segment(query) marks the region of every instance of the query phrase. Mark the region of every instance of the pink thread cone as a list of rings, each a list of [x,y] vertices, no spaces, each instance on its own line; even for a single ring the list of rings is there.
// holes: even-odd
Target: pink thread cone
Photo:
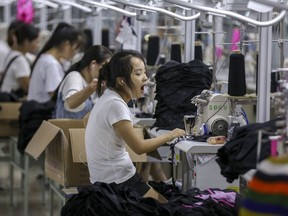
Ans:
[[[221,58],[223,53],[223,48],[219,46],[217,46],[216,49],[216,55],[219,60],[220,56]]]
[[[236,27],[233,29],[232,40],[231,51],[237,50],[239,49],[237,45],[238,42],[239,44],[240,38],[240,29]]]

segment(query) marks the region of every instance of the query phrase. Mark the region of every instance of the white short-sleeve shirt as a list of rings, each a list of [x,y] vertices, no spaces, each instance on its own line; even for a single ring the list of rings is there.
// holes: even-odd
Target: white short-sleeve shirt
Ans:
[[[72,95],[80,91],[86,87],[87,87],[87,83],[80,73],[76,71],[73,71],[69,73],[65,79],[61,84],[59,89],[61,90],[62,94],[62,100],[64,101]],[[85,102],[81,104],[81,105],[74,109],[69,109],[69,107],[65,104],[64,103],[65,108],[69,111],[81,111],[85,106]]]
[[[123,120],[127,120],[131,122],[131,113],[127,105],[120,95],[110,89],[106,89],[103,95],[98,99],[91,112],[86,128],[85,137],[86,153],[91,183],[100,182],[110,183],[114,182],[117,184],[121,183],[131,178],[136,172],[136,170],[125,147],[124,140],[117,136],[112,125],[117,122]]]
[[[6,41],[2,40],[0,40],[0,72],[2,72],[5,68],[4,69],[5,65],[5,61],[6,57],[8,54],[10,50],[10,48]]]
[[[20,88],[20,85],[17,79],[23,77],[29,77],[30,75],[31,70],[30,65],[28,61],[24,55],[18,51],[12,50],[10,51],[5,61],[4,67],[6,68],[10,61],[16,56],[18,56],[10,65],[6,72],[1,88],[1,91],[10,92],[13,90],[16,90]]]
[[[54,92],[62,80],[64,76],[64,72],[62,67],[59,61],[52,56],[52,55],[43,53],[39,58],[32,72],[31,80],[30,81],[28,93],[27,100],[34,100],[40,103],[42,103],[46,102],[50,100],[50,96],[49,93]]]

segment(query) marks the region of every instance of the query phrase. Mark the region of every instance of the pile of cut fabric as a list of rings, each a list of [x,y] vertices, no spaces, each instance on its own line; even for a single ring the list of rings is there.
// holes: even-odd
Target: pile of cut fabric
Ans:
[[[209,189],[201,191],[197,188],[194,188],[182,193],[167,186],[166,191],[163,195],[170,201],[166,204],[161,204],[156,200],[152,198],[144,198],[139,196],[136,191],[128,187],[119,189],[115,184],[96,183],[93,185],[79,188],[79,193],[71,197],[62,209],[61,216],[125,216],[129,215],[130,216],[176,216],[174,215],[182,216],[186,215],[205,216],[217,215],[236,216],[238,212],[241,201],[241,196],[236,192],[231,190]],[[160,186],[162,189],[162,193],[165,187],[163,182]]]
[[[171,130],[176,128],[180,128],[184,129],[183,119],[184,115],[191,115],[196,113],[196,106],[190,102],[194,96],[201,94],[202,91],[206,89],[210,89],[212,82],[212,72],[206,64],[198,60],[193,60],[187,63],[181,63],[171,60],[162,65],[157,71],[155,78],[156,82],[156,92],[155,99],[157,103],[154,116],[153,116],[156,120],[155,124],[152,126],[161,129]]]
[[[255,123],[236,128],[232,137],[228,142],[219,149],[218,149],[216,161],[220,167],[221,173],[226,179],[230,183],[239,178],[239,176],[246,173],[252,169],[256,169],[257,163],[269,157],[271,153],[270,152],[270,145],[269,136],[275,134],[277,128],[277,122],[282,120],[280,119],[275,119],[262,123]],[[257,162],[257,155],[258,133],[261,129],[262,133],[261,151],[258,157],[259,157]]]

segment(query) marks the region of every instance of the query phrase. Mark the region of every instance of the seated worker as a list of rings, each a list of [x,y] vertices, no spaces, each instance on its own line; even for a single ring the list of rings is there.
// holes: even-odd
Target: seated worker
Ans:
[[[103,64],[107,62],[112,57],[112,53],[109,49],[104,46],[96,45],[92,46],[86,50],[81,60],[70,67],[66,73],[64,79],[61,83],[57,91],[57,98],[55,112],[55,118],[71,118],[76,119],[83,118],[85,114],[89,112],[92,108],[94,104],[94,97],[96,97],[96,88],[98,80],[99,72]]]
[[[20,108],[19,123],[18,150],[22,153],[24,153],[26,147],[32,137],[43,121],[51,118],[55,109],[55,103],[51,100],[56,90],[63,79],[65,74],[62,65],[63,60],[69,60],[74,56],[82,42],[81,32],[71,25],[66,23],[59,23],[47,41],[37,55],[37,56],[33,63],[31,73],[27,98]]]
[[[32,25],[23,23],[23,24],[19,26],[14,30],[14,34],[16,42],[13,42],[13,47],[12,45],[10,51],[5,58],[4,66],[5,68],[3,72],[2,79],[1,91],[9,92],[15,92],[19,97],[23,97],[28,91],[31,70],[30,63],[27,59],[25,55],[27,52],[35,53],[38,51],[39,45],[39,29],[38,29]]]
[[[138,173],[136,173],[136,169],[128,153],[125,148],[125,142],[136,154],[141,154],[149,152],[174,139],[185,134],[185,131],[177,128],[162,135],[155,138],[147,139],[141,139],[133,128],[131,112],[127,104],[132,98],[136,98],[143,97],[144,87],[147,83],[146,68],[145,62],[143,56],[137,51],[128,50],[116,53],[107,64],[103,65],[98,79],[97,90],[100,97],[96,102],[90,114],[87,124],[85,134],[85,141],[87,160],[91,183],[99,182],[110,183],[115,183],[119,188],[124,187],[134,188],[142,197],[153,197],[164,203],[168,201],[142,180]],[[106,88],[103,93],[102,81],[106,82]]]
[[[15,48],[14,45],[18,44],[16,43],[15,30],[23,24],[23,22],[18,20],[13,20],[9,25],[6,32],[6,38],[4,37],[0,39],[0,71],[2,75],[2,73],[5,67],[5,59],[9,52],[10,52],[11,48]]]
[[[65,74],[62,65],[62,61],[71,59],[74,56],[80,45],[82,40],[80,31],[79,31],[69,24],[65,23],[59,23],[48,40],[37,55],[37,56],[32,66],[31,79],[30,81],[27,99],[29,101],[35,101],[39,103],[44,103],[50,101],[55,91],[62,80]]]

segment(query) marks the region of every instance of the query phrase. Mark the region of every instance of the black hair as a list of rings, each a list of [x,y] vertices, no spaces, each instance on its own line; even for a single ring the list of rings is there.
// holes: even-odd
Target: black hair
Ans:
[[[34,39],[38,38],[39,34],[39,29],[30,24],[28,24],[24,23],[24,24],[20,26],[20,27],[15,30],[15,35],[17,39],[17,43],[21,45],[22,44],[23,44],[25,40],[33,41]]]
[[[133,57],[141,59],[145,64],[145,61],[143,56],[140,52],[133,50],[124,50],[126,51],[121,51],[115,54],[108,63],[105,64],[100,70],[99,76],[98,78],[97,91],[99,95],[103,94],[102,83],[102,81],[106,81],[106,85],[108,88],[112,88],[117,89],[117,77],[122,77],[128,87],[132,89],[133,85],[131,78],[131,74],[133,70],[133,67],[131,63],[131,58]]]
[[[82,46],[83,52],[84,52],[93,45],[93,33],[91,29],[84,29],[83,32],[83,48]]]
[[[12,21],[8,27],[7,32],[7,42],[10,47],[12,47],[14,42],[13,40],[13,36],[16,30],[24,24],[24,22],[17,20],[13,21]]]
[[[71,72],[73,71],[77,71],[81,73],[82,70],[88,66],[94,60],[96,60],[97,64],[101,64],[105,62],[108,58],[111,58],[113,54],[107,47],[100,45],[95,45],[88,48],[81,59],[81,60],[75,63],[69,68],[65,74],[65,77],[62,79],[64,80],[67,75]],[[55,101],[57,100],[59,88],[61,84],[62,83],[60,83],[54,94],[52,100]]]
[[[51,49],[51,48],[60,46],[63,42],[68,41],[73,44],[74,43],[75,43],[79,46],[80,46],[81,40],[81,33],[71,25],[63,22],[61,23],[59,23],[52,34],[49,39],[45,44],[38,54],[32,66],[32,73],[34,68],[40,56],[44,53]]]
[[[72,71],[79,71],[79,72],[86,67],[94,60],[96,60],[97,64],[100,64],[104,63],[107,59],[112,57],[113,53],[106,47],[101,45],[95,45],[90,47],[85,51],[85,52],[83,56],[80,61],[79,61],[74,64],[67,70],[66,74]]]

